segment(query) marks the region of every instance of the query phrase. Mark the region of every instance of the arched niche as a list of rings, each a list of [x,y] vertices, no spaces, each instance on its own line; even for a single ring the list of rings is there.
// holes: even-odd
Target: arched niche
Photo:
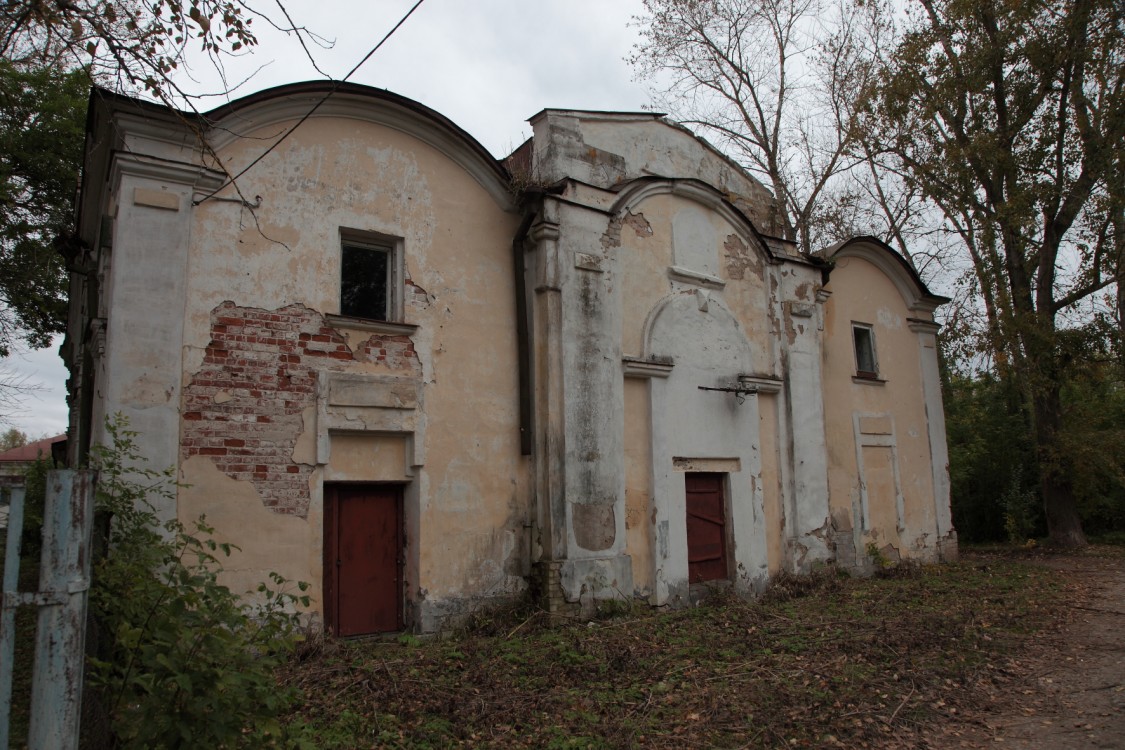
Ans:
[[[762,488],[758,406],[756,394],[738,391],[739,376],[748,373],[752,362],[752,348],[739,323],[720,297],[702,289],[668,295],[654,306],[645,323],[642,361],[660,364],[637,376],[649,378],[652,550],[653,604],[684,603],[690,600],[687,485],[689,472],[716,474],[723,476],[728,576],[737,590],[748,591],[761,585],[768,571]]]

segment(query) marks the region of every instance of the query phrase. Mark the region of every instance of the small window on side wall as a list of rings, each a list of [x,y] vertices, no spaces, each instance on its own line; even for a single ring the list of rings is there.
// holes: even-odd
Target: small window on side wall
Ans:
[[[401,318],[400,267],[400,243],[393,239],[342,232],[341,250],[340,315],[367,320],[395,322]]]
[[[856,367],[856,377],[870,379],[878,379],[878,369],[873,328],[869,324],[853,323],[852,328]]]

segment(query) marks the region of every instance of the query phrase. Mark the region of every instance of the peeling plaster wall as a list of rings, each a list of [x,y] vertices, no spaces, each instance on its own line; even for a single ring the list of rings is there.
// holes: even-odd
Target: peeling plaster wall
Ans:
[[[654,521],[652,499],[651,422],[648,381],[637,378],[626,378],[624,385],[625,405],[624,416],[625,428],[624,441],[627,551],[631,561],[634,590],[638,595],[648,597],[653,593],[653,576],[652,525]]]
[[[242,537],[247,577],[278,567],[270,546],[305,550],[287,562],[288,576],[321,585],[323,481],[396,481],[405,483],[407,615],[414,626],[428,631],[490,599],[516,595],[526,587],[529,460],[520,457],[511,242],[517,223],[472,176],[438,150],[395,129],[346,117],[314,117],[238,182],[244,196],[262,196],[255,219],[230,190],[194,209],[184,336],[183,479],[194,486],[181,492],[181,519],[210,504],[215,481],[199,481],[217,470],[239,497],[257,498],[228,508],[222,520],[233,528],[253,528],[265,512],[291,517],[267,538]],[[407,328],[374,331],[325,316],[339,314],[340,232],[342,228],[402,239],[402,307]],[[261,152],[260,140],[289,125],[282,121],[230,142],[218,155],[232,172]],[[410,384],[410,405],[375,403],[396,383]]]
[[[783,454],[782,468],[786,546],[785,559],[787,567],[794,572],[807,572],[812,566],[832,560],[834,555],[829,537],[829,501],[828,464],[822,363],[823,347],[827,334],[823,329],[823,297],[820,293],[820,270],[806,265],[785,264],[771,267],[772,299],[776,307],[777,335],[774,339],[785,380],[781,441]]]
[[[654,604],[688,603],[688,557],[684,471],[717,471],[728,474],[727,527],[731,547],[728,568],[737,590],[748,591],[763,586],[768,569],[760,451],[758,397],[752,393],[741,398],[730,392],[700,390],[727,386],[749,367],[753,344],[746,339],[737,321],[716,296],[702,303],[697,295],[690,292],[671,295],[657,313],[646,349],[675,363],[667,377],[651,379],[652,439],[654,503]]]
[[[621,338],[624,355],[641,360],[659,358],[672,364],[664,376],[645,381],[627,377],[626,391],[643,389],[645,415],[626,427],[626,475],[631,478],[649,470],[648,478],[634,480],[647,491],[645,511],[648,539],[629,537],[634,576],[637,592],[658,603],[687,601],[687,560],[683,472],[713,470],[731,474],[727,484],[732,576],[740,590],[762,585],[768,565],[764,492],[770,482],[760,465],[767,464],[776,478],[777,463],[774,425],[767,426],[771,455],[763,461],[760,451],[758,396],[748,396],[741,405],[733,395],[700,391],[698,386],[721,387],[737,383],[739,375],[754,374],[770,377],[776,370],[773,347],[769,345],[771,322],[765,275],[766,255],[739,236],[741,231],[712,210],[684,197],[661,193],[634,204],[610,228],[620,246],[616,249],[623,272]],[[774,480],[770,497],[776,517],[777,484]],[[640,407],[629,401],[628,415]],[[700,462],[710,468],[690,468]]]
[[[640,357],[646,318],[658,301],[670,291],[695,287],[669,276],[669,269],[678,265],[710,274],[726,284],[722,291],[707,292],[720,295],[731,308],[750,340],[764,343],[754,348],[748,372],[775,375],[776,369],[772,347],[765,344],[771,337],[771,312],[766,285],[765,269],[767,261],[761,251],[748,245],[724,218],[683,197],[664,194],[650,197],[630,209],[620,230],[618,255],[628,270],[621,279],[623,307],[621,335],[623,354]],[[675,250],[675,223],[686,218],[697,223],[693,231],[680,230],[681,250],[706,247],[711,259],[701,264],[692,257],[677,257]]]
[[[612,187],[640,177],[655,175],[672,178],[691,178],[715,187],[750,218],[759,231],[772,235],[781,235],[773,196],[765,187],[684,128],[646,113],[603,113],[548,110],[531,119],[535,141],[537,178],[546,183],[569,177],[603,188]]]
[[[178,462],[177,429],[181,379],[183,317],[188,293],[186,276],[192,219],[191,202],[193,190],[211,185],[191,163],[191,150],[156,133],[144,132],[128,137],[126,146],[169,160],[153,166],[129,151],[118,154],[108,178],[115,192],[98,202],[103,226],[110,228],[108,237],[103,233],[96,271],[102,290],[95,336],[89,344],[94,362],[92,444],[108,442],[104,419],[120,413],[129,421],[129,428],[143,435],[139,452],[151,467],[176,467]],[[155,510],[162,521],[176,517],[176,508],[161,500]],[[80,331],[77,339],[81,341],[88,331]]]
[[[785,511],[782,504],[783,490],[783,476],[781,464],[781,447],[778,440],[778,403],[777,394],[760,394],[758,399],[759,413],[759,433],[761,461],[762,497],[766,534],[767,562],[769,575],[773,575],[783,570]]]
[[[241,548],[224,560],[224,584],[237,593],[253,594],[263,580],[263,571],[274,571],[291,581],[303,580],[311,584],[308,594],[318,600],[321,596],[320,522],[322,513],[319,505],[309,510],[304,518],[274,512],[265,506],[259,493],[251,483],[231,478],[206,457],[196,455],[181,463],[181,479],[192,486],[181,491],[178,499],[180,519],[188,525],[201,516],[206,516],[206,522],[215,529],[214,537],[216,541],[229,543]]]
[[[565,436],[562,470],[565,490],[566,549],[562,580],[569,600],[615,598],[632,589],[631,565],[626,554],[625,478],[623,468],[623,415],[624,387],[621,372],[620,322],[622,269],[614,241],[606,240],[607,222],[604,214],[564,203],[558,212],[562,231],[558,240],[558,274],[562,305],[559,317],[561,348],[561,379]]]
[[[859,566],[871,564],[866,558],[867,544],[874,544],[888,559],[909,558],[933,560],[939,553],[933,467],[919,350],[919,336],[910,319],[932,319],[929,315],[909,310],[899,290],[883,271],[862,258],[844,257],[835,266],[828,287],[832,294],[825,311],[825,363],[824,396],[827,424],[833,524],[838,547],[852,546]],[[852,333],[852,322],[870,324],[874,333],[879,381],[854,378],[856,369]]]
[[[821,399],[821,274],[819,268],[790,254],[793,248],[757,233],[775,231],[772,199],[764,188],[682,129],[645,114],[547,111],[533,118],[533,177],[547,183],[566,178],[556,199],[547,198],[532,234],[536,239],[537,384],[549,384],[537,395],[539,424],[551,424],[539,446],[548,463],[540,472],[540,521],[546,533],[545,559],[558,568],[567,601],[607,587],[606,565],[629,558],[636,591],[658,604],[688,600],[683,466],[721,462],[729,476],[731,576],[744,591],[761,585],[771,569],[802,569],[831,558],[824,414]],[[737,386],[742,376],[752,378],[756,392],[735,409],[735,395],[699,389]],[[645,540],[631,523],[641,515],[640,493],[648,492],[650,536]],[[605,532],[592,550],[586,545],[591,524]],[[585,578],[580,564],[581,559],[599,560],[598,568]],[[640,418],[641,389],[647,391],[648,422]],[[623,509],[628,532],[624,551],[619,547]],[[557,344],[547,341],[558,319]],[[613,586],[622,587],[619,564]],[[551,404],[564,408],[560,419]]]

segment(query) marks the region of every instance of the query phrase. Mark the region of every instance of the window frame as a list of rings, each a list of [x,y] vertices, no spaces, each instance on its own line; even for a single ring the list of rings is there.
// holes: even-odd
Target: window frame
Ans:
[[[404,258],[402,238],[371,231],[341,228],[339,238],[338,269],[337,273],[338,287],[337,303],[340,317],[356,321],[364,321],[376,323],[402,323],[404,319]],[[386,317],[381,319],[345,313],[343,309],[343,299],[345,283],[343,263],[345,248],[385,252],[387,256],[387,264]]]
[[[852,335],[852,348],[855,367],[855,377],[860,379],[876,381],[880,379],[879,374],[879,363],[876,344],[874,326],[867,323],[852,321],[851,325]],[[860,352],[860,340],[859,331],[863,331],[869,350],[872,369],[868,370],[862,367]]]

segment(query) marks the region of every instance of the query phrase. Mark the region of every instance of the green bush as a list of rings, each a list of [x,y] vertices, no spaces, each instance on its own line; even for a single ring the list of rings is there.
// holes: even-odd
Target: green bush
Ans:
[[[119,416],[109,427],[113,445],[95,449],[93,465],[99,470],[98,507],[111,515],[108,551],[95,565],[90,605],[99,635],[96,655],[90,659],[89,679],[100,698],[116,746],[131,748],[220,748],[305,746],[278,720],[295,696],[278,684],[274,671],[290,654],[300,631],[296,605],[308,606],[309,597],[290,592],[284,579],[273,573],[269,584],[261,584],[251,604],[219,582],[223,560],[235,548],[215,541],[203,518],[189,531],[175,520],[159,524],[152,498],[171,498],[176,486],[170,471],[156,472],[143,468],[136,449],[135,436]]]

